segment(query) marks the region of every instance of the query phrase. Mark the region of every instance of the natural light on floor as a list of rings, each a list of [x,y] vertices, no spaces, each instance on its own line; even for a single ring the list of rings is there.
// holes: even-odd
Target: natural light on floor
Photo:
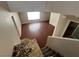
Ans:
[[[31,24],[29,27],[29,28],[31,32],[35,32],[39,30],[40,28],[40,23],[34,23],[36,24]]]
[[[40,18],[40,12],[27,12],[28,20],[39,20]]]

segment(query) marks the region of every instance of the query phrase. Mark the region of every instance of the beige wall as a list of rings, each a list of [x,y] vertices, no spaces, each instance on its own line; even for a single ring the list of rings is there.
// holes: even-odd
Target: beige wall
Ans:
[[[61,14],[58,21],[57,25],[54,30],[54,32],[52,36],[62,37],[64,34],[71,20],[72,21],[79,23],[79,19],[76,19],[78,18],[72,15],[65,15],[65,16],[62,14]]]
[[[36,1],[32,2],[34,1],[7,1],[7,2],[9,6],[11,11],[15,12],[19,11],[20,12],[26,11],[24,12],[31,11],[42,11],[46,9],[46,5],[44,4],[48,2],[38,1],[40,2]]]
[[[31,11],[44,11],[53,12],[57,12],[62,13],[68,15],[74,15],[79,16],[79,10],[78,5],[79,7],[79,1],[50,1],[38,2],[40,1],[36,2],[38,1],[34,2],[30,1],[29,3],[29,1],[27,2],[23,1],[25,2],[21,2],[17,1],[19,2],[8,1],[8,5],[9,5],[11,11],[20,11],[21,12],[26,11],[24,12]]]
[[[33,21],[35,20],[31,21],[33,20],[28,20],[27,13],[28,12],[20,12],[21,23],[23,24],[26,23],[36,22],[41,21],[45,21],[49,20],[50,16],[50,12],[40,12],[40,19],[38,20]]]
[[[55,28],[53,35],[54,36],[56,36],[61,37],[63,33],[64,29],[65,30],[68,20],[64,18],[64,15],[60,14],[60,16],[56,27]]]
[[[5,2],[0,1],[0,10],[3,9],[1,10],[5,9],[3,10],[9,10],[9,8],[7,2],[3,1]],[[3,7],[3,8],[2,9],[2,7]]]
[[[79,11],[78,4],[79,6],[79,1],[51,1],[53,2],[49,1],[47,5],[47,9],[50,11],[54,12],[58,12],[66,15],[72,15],[79,16],[79,12],[77,11]]]
[[[67,25],[68,20],[66,19],[64,18],[66,18],[63,14],[52,12],[51,11],[49,24],[53,25],[54,26],[55,26],[54,32],[52,36],[56,36],[61,37],[63,34]]]
[[[18,34],[16,30],[13,22],[11,18],[12,14],[13,13],[11,13],[2,5],[1,4],[3,2],[0,2],[0,52],[0,56],[11,56],[12,54],[12,50],[14,45],[20,43],[20,40]]]
[[[13,12],[12,15],[14,18],[16,25],[17,28],[16,29],[18,32],[19,36],[21,36],[21,23],[19,15],[17,12]]]
[[[66,57],[79,57],[79,39],[73,39],[69,38],[55,37],[49,36],[47,40],[47,46],[49,47],[57,52],[58,52],[62,55]]]

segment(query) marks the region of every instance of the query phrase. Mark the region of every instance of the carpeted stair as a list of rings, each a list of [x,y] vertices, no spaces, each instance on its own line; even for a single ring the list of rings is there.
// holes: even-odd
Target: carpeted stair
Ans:
[[[47,57],[64,57],[62,56],[57,52],[56,52],[48,47],[44,47],[41,49],[44,56]]]

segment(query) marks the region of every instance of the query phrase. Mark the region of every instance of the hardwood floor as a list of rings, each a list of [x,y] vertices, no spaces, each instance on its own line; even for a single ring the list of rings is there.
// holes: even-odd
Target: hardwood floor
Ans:
[[[45,46],[47,38],[47,37],[52,35],[54,30],[54,26],[50,25],[49,22],[45,21],[47,22],[42,21],[44,22],[33,23],[25,24],[22,25],[22,34],[21,36],[22,40],[24,38],[35,38],[36,39],[38,43],[41,48]]]

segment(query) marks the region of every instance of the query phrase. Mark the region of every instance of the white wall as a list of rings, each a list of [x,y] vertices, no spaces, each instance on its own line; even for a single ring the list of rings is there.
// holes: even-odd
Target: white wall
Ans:
[[[60,13],[51,12],[50,14],[50,18],[49,23],[50,24],[56,27],[57,24],[60,16]]]
[[[61,14],[59,18],[58,22],[54,30],[53,36],[63,37],[62,36],[63,32],[64,32],[67,25],[68,20],[66,19],[65,19],[64,15]]]
[[[47,46],[49,47],[57,52],[58,52],[62,55],[66,57],[79,57],[79,39],[73,39],[69,38],[55,37],[49,36],[47,40]]]
[[[12,54],[12,50],[14,45],[20,43],[20,40],[18,34],[16,30],[13,22],[11,18],[12,14],[2,5],[6,5],[5,4],[1,4],[4,2],[0,2],[0,56],[11,56]]]
[[[28,12],[20,12],[20,16],[21,22],[22,24],[27,23],[36,22],[41,21],[45,21],[49,20],[50,16],[50,12],[40,12],[40,19],[38,20],[33,21],[35,20],[31,21],[33,20],[28,20],[27,13]]]

